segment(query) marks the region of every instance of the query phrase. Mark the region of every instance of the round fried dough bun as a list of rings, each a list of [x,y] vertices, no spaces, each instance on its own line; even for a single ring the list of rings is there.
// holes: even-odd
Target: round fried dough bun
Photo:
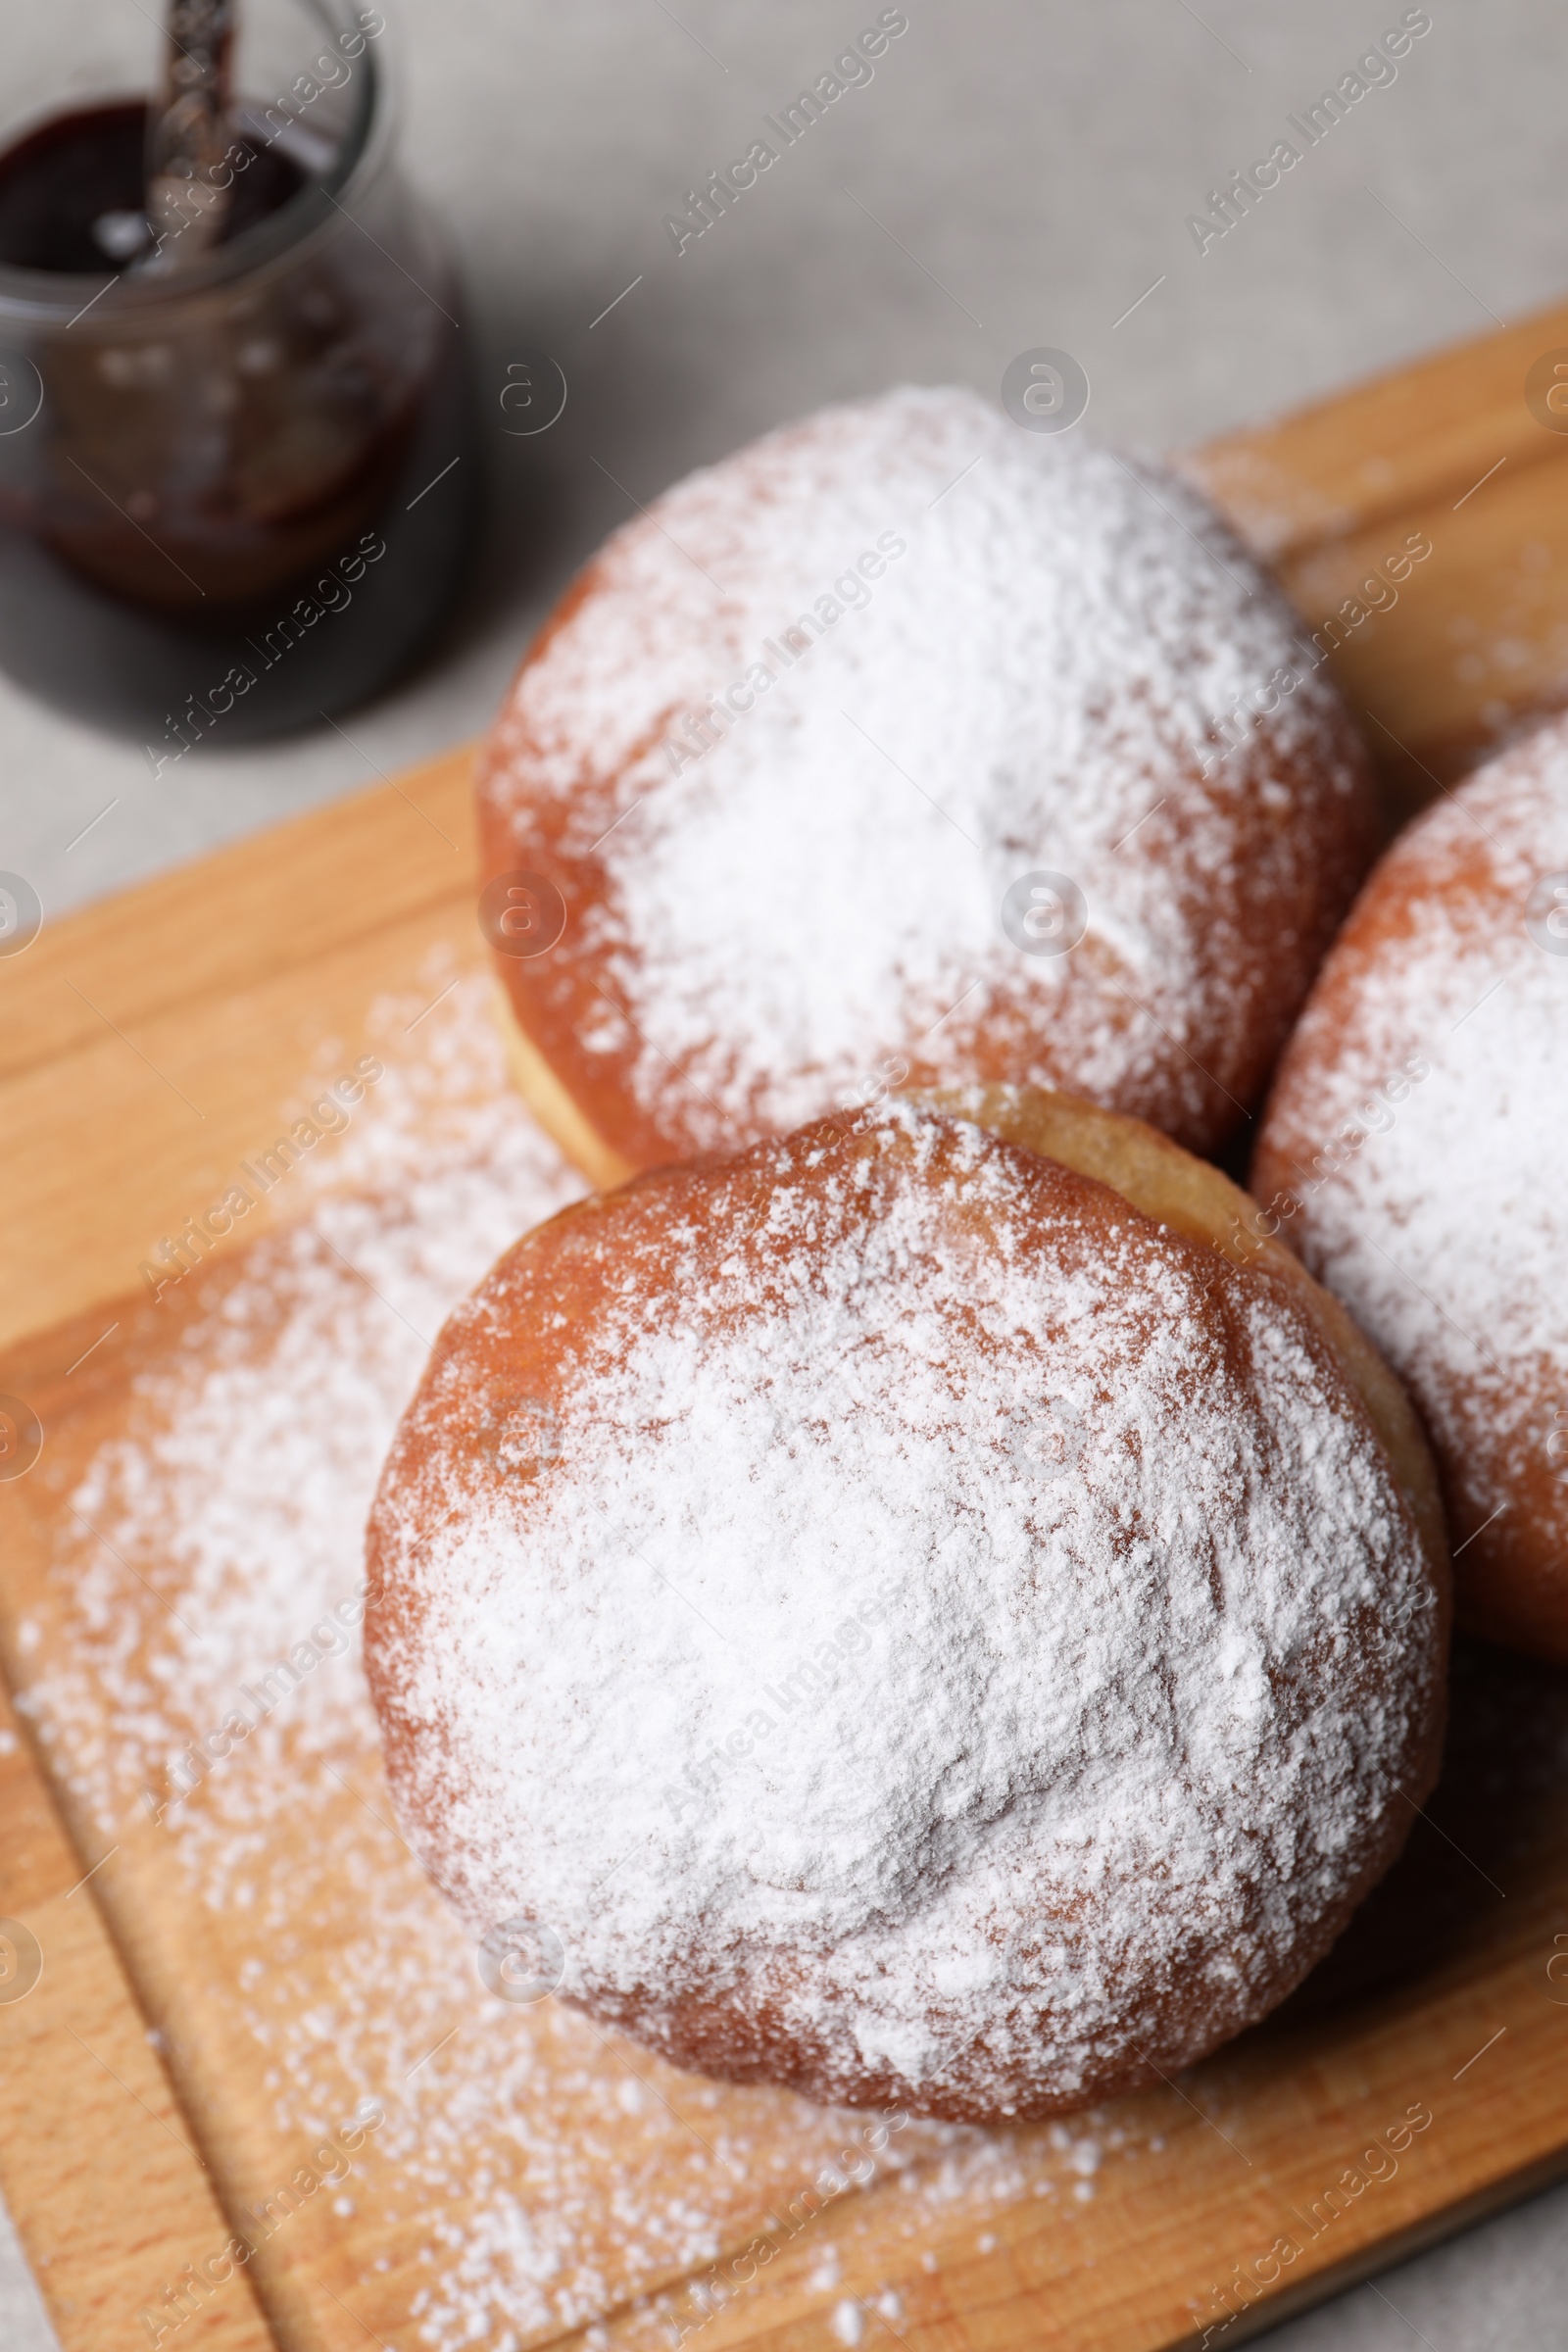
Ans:
[[[1184,2065],[1266,2013],[1308,1972],[1397,1850],[1438,1767],[1447,1626],[1446,1560],[1431,1466],[1398,1387],[1296,1261],[1254,1234],[1245,1195],[1138,1123],[1026,1090],[997,1089],[840,1115],[574,1206],[516,1245],[448,1325],[388,1460],[369,1527],[368,1660],[398,1809],[429,1871],[479,1938],[524,1935],[555,1955],[562,1993],[682,2065],[833,2100],[984,2123],[1067,2110]]]
[[[1431,1432],[1455,1538],[1456,1597],[1461,1620],[1474,1631],[1568,1665],[1568,720],[1556,720],[1495,760],[1410,827],[1376,869],[1333,951],[1278,1073],[1254,1160],[1253,1183],[1265,1219],[1343,1298],[1406,1381]]]
[[[974,1078],[1067,1088],[1210,1151],[1255,1100],[1377,842],[1366,760],[1334,690],[1298,649],[1299,626],[1278,592],[1195,492],[1072,436],[1031,434],[968,390],[909,389],[811,416],[681,482],[616,534],[571,587],[518,673],[480,765],[479,813],[489,930],[515,1027],[517,1073],[536,1114],[596,1182],[761,1137],[856,1101],[890,1068],[917,1087]],[[512,937],[495,927],[510,876],[520,892]]]

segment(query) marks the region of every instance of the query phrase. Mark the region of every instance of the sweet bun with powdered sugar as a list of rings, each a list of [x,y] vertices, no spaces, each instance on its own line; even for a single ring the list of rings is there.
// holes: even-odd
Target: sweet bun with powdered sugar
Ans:
[[[477,1938],[531,1937],[565,1997],[685,2066],[834,2100],[980,2122],[1052,2115],[1179,2069],[1266,2013],[1305,1976],[1396,1852],[1438,1768],[1447,1630],[1446,1560],[1433,1471],[1410,1406],[1372,1349],[1225,1179],[1140,1123],[1035,1089],[981,1088],[845,1114],[581,1201],[517,1243],[448,1324],[388,1458],[369,1528],[367,1654],[391,1783],[406,1832]]]
[[[965,389],[906,389],[812,416],[680,482],[613,536],[569,590],[516,676],[482,760],[478,794],[486,908],[519,1083],[543,1122],[595,1182],[786,1130],[862,1097],[887,1067],[913,1083],[1026,1082],[1078,1092],[1209,1152],[1256,1102],[1321,957],[1378,844],[1366,760],[1335,691],[1299,648],[1300,627],[1277,589],[1194,490],[1072,435],[1032,434]]]
[[[1451,1519],[1459,1614],[1474,1631],[1568,1665],[1568,719],[1557,718],[1494,760],[1400,836],[1369,881],[1328,960],[1278,1072],[1252,1173],[1266,1223],[1342,1298],[1406,1382],[1431,1433]]]

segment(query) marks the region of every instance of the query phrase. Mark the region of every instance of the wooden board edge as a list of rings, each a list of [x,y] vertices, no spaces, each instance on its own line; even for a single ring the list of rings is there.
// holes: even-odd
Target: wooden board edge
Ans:
[[[245,2271],[222,2262],[231,2228],[136,1996],[24,1726],[0,1679],[0,1915],[34,1940],[8,1938],[9,1968],[39,1971],[28,1992],[0,2003],[0,2082],[4,2085],[5,2129],[0,2133],[0,2190],[63,2352],[118,2352],[189,2315],[206,2352],[278,2352]],[[205,2293],[187,2282],[191,2272],[208,2279]]]
[[[438,806],[467,803],[480,739],[466,737],[443,751],[401,769],[399,774],[338,793],[182,858],[138,881],[91,899],[46,923],[38,938],[68,952],[98,927],[107,911],[122,912],[134,924],[149,916],[160,921],[176,915],[196,898],[229,890],[248,895],[254,888],[254,862],[258,846],[275,847],[285,867],[320,841],[338,847],[345,836],[350,852],[368,820],[378,828],[382,810],[422,792]]]
[[[0,1002],[5,1011],[5,1035],[0,1038],[0,1083],[18,1079],[102,1038],[106,1026],[136,1028],[206,996],[234,993],[261,978],[273,978],[402,918],[472,891],[474,869],[472,780],[477,745],[469,740],[381,782],[325,800],[49,920],[24,955],[0,960]],[[388,863],[401,831],[421,817],[432,829],[433,860],[412,859],[396,903],[387,904]],[[177,930],[203,943],[194,958],[187,953],[176,982],[166,979],[160,960],[145,955],[145,941]]]
[[[89,1349],[139,1277],[148,1296],[202,1263],[217,1262],[253,1235],[304,1213],[306,1193],[318,1200],[347,1181],[333,1166],[349,1127],[375,1115],[384,1077],[394,1098],[413,1068],[391,1016],[401,999],[422,1019],[458,980],[487,972],[489,956],[466,889],[418,909],[395,913],[346,946],[329,948],[295,972],[216,995],[187,1015],[142,1023],[137,1041],[110,1036],[0,1083],[0,1194],[9,1194],[12,1215],[0,1241],[0,1350],[104,1304],[104,1321],[79,1344]],[[363,1051],[380,1064],[365,1077],[356,1058]],[[474,1011],[488,1038],[494,1022],[487,1006]],[[119,1158],[112,1184],[92,1174]],[[318,1110],[322,1093],[338,1096],[336,1109]],[[303,1135],[291,1131],[315,1111]]]
[[[1228,2335],[1209,2334],[1206,2347],[1200,2330],[1174,2339],[1158,2352],[1208,2352],[1224,2341],[1233,2347],[1253,2339],[1423,2253],[1447,2242],[1568,2179],[1568,2121],[1565,2117],[1563,2146],[1358,2249],[1301,2281],[1260,2299]]]
[[[1169,463],[1212,498],[1268,564],[1286,563],[1317,545],[1386,523],[1411,507],[1467,487],[1475,478],[1472,459],[1528,466],[1568,458],[1568,440],[1544,431],[1526,404],[1523,362],[1568,343],[1568,303],[1545,305],[1512,323],[1436,346],[1306,404],[1174,452]],[[1426,411],[1426,434],[1412,430],[1413,417]],[[1393,457],[1377,446],[1385,433],[1395,440]]]

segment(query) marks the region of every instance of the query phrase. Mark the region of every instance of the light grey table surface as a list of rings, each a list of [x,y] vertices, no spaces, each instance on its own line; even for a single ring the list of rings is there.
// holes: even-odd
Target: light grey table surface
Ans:
[[[346,728],[241,754],[193,756],[158,780],[142,753],[72,725],[0,677],[0,866],[26,874],[52,914],[434,751],[483,726],[525,641],[569,571],[614,524],[682,471],[818,403],[903,381],[963,380],[993,392],[1008,359],[1032,345],[1066,347],[1089,370],[1097,429],[1152,451],[1252,419],[1560,296],[1568,282],[1568,195],[1562,170],[1568,22],[1559,0],[1430,0],[1431,30],[1240,226],[1200,255],[1184,223],[1221,177],[1257,156],[1405,10],[1393,0],[905,0],[909,30],[719,225],[677,256],[661,222],[693,182],[748,145],[761,117],[822,72],[882,0],[405,0],[396,10],[409,167],[448,221],[471,293],[493,441],[495,546],[468,604],[426,665]],[[1276,2332],[1278,2349],[1557,2352],[1568,2338],[1568,2189],[1550,2193]],[[503,436],[499,395],[509,358],[542,346],[561,362],[571,389],[562,423],[536,441]],[[0,2346],[30,2352],[53,2342],[15,2243],[0,2226]],[[94,0],[109,41],[135,48],[131,0]],[[20,0],[2,0],[0,65],[38,20]]]

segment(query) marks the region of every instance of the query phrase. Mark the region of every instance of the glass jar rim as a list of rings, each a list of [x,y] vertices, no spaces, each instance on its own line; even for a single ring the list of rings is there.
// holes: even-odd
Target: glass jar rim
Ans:
[[[357,55],[342,51],[361,85],[339,151],[326,174],[311,178],[272,213],[173,275],[129,271],[59,272],[0,263],[0,334],[9,325],[33,332],[71,325],[89,309],[97,321],[143,319],[162,309],[182,307],[193,297],[221,293],[294,252],[348,208],[345,201],[371,177],[385,157],[390,138],[390,78],[369,44],[386,35],[387,22],[380,9],[350,8],[344,0],[305,0],[306,5],[339,40],[357,34],[365,43]],[[31,127],[36,129],[51,120],[51,110],[39,113]],[[377,31],[368,31],[364,18],[380,17]],[[286,108],[288,92],[263,111]]]

